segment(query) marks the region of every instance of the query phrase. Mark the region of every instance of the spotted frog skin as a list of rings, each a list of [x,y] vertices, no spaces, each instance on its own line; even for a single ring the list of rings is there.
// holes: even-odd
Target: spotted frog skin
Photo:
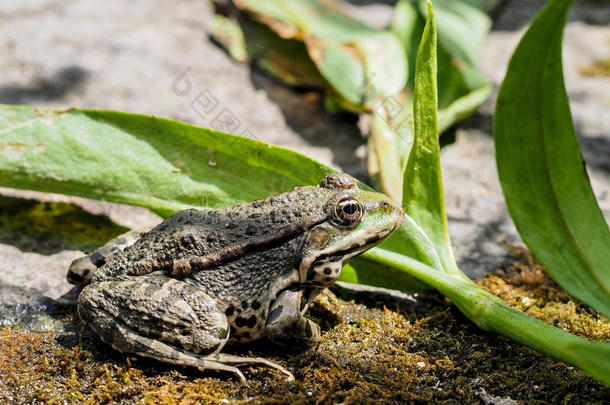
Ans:
[[[257,364],[275,367],[291,377],[290,372],[263,358],[247,358],[220,353],[225,344],[243,343],[266,337],[277,344],[307,348],[320,340],[320,327],[304,315],[313,299],[337,279],[345,262],[382,241],[403,222],[403,211],[385,195],[359,189],[354,179],[344,173],[332,173],[316,186],[299,187],[288,193],[226,209],[205,211],[187,210],[178,212],[148,232],[132,232],[113,240],[88,256],[74,261],[69,270],[68,281],[86,286],[78,297],[78,313],[85,325],[89,325],[100,338],[118,351],[155,359],[167,363],[232,372],[245,382],[238,365]]]

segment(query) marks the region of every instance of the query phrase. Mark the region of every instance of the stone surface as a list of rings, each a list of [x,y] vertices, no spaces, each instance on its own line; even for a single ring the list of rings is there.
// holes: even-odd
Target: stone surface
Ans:
[[[326,113],[316,93],[295,90],[282,86],[255,68],[235,63],[208,38],[212,9],[208,2],[200,0],[170,2],[149,0],[100,2],[91,0],[71,1],[38,0],[0,3],[0,102],[64,108],[74,106],[120,110],[164,116],[203,126],[216,126],[219,114],[231,113],[240,124],[227,130],[294,149],[362,178],[366,176],[362,150],[365,140],[358,127],[356,116]],[[491,127],[495,93],[478,114],[459,125],[456,143],[443,148],[442,159],[450,231],[457,259],[464,270],[475,277],[510,263],[510,251],[502,244],[520,240],[507,212],[496,175]],[[606,216],[610,214],[610,85],[608,78],[584,77],[578,71],[579,66],[610,57],[610,33],[604,25],[610,21],[610,3],[606,1],[576,2],[566,32],[564,59],[566,80],[575,122],[596,194]],[[71,287],[63,277],[69,262],[81,253],[68,244],[64,250],[53,252],[28,250],[0,238],[0,297],[18,314],[17,304],[38,308],[63,300],[73,300]],[[497,88],[503,77],[508,59],[529,21],[542,5],[541,1],[509,0],[497,9],[493,29],[483,49],[479,67]],[[92,216],[103,213],[118,225],[137,228],[155,225],[159,218],[142,209],[70,197],[2,189],[0,198],[20,198],[48,202],[63,201],[80,207]],[[389,20],[391,9],[388,5],[373,5],[365,1],[352,1],[352,12],[378,26]],[[207,113],[203,112],[199,103],[208,101],[213,108]],[[35,235],[30,237],[34,246],[40,242]],[[11,323],[17,319],[6,316],[4,322]]]

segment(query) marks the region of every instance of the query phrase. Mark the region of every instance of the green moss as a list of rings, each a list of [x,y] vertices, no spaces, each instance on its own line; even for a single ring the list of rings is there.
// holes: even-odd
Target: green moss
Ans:
[[[321,321],[324,331],[321,343],[317,348],[305,351],[282,348],[263,342],[232,350],[238,354],[263,356],[284,365],[295,374],[296,382],[286,382],[278,372],[267,368],[243,368],[250,385],[244,386],[230,375],[168,366],[141,359],[128,359],[85,333],[79,342],[78,333],[26,331],[12,328],[0,329],[0,402],[98,403],[109,402],[130,403],[141,401],[148,403],[286,403],[379,402],[392,403],[415,402],[480,403],[510,398],[515,400],[554,403],[601,403],[610,396],[610,391],[581,371],[533,351],[502,337],[482,331],[465,318],[443,297],[434,293],[420,293],[414,306],[389,301],[384,304],[368,303],[369,307],[338,299],[331,294],[323,295],[312,308],[311,315]],[[583,305],[570,300],[569,296],[550,281],[540,266],[529,256],[524,256],[524,262],[497,276],[488,276],[480,284],[499,294],[516,306],[523,305],[524,296],[536,302],[523,309],[547,321],[560,324],[577,334],[598,339],[609,339],[608,322]]]
[[[31,251],[44,254],[51,254],[67,249],[76,250],[91,251],[116,236],[127,231],[129,229],[113,223],[107,216],[90,214],[74,204],[59,202],[42,202],[26,199],[0,196],[0,242],[10,244],[25,252]]]
[[[533,257],[528,251],[521,248],[515,248],[515,254],[520,258],[520,262],[507,270],[500,272],[495,276],[491,275],[480,281],[479,284],[500,297],[512,306],[557,327],[586,338],[597,340],[606,340],[610,338],[610,320],[598,314],[591,308],[575,300],[552,280],[548,276],[545,270]]]

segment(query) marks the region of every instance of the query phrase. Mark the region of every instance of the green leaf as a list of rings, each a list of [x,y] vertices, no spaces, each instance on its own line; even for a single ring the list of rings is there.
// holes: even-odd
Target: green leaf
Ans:
[[[209,208],[229,206],[283,192],[304,184],[316,184],[332,169],[295,152],[253,140],[190,125],[168,119],[120,112],[78,109],[62,111],[43,110],[24,106],[1,106],[0,111],[0,186],[60,193],[142,206],[166,216],[178,210],[196,206]]]
[[[439,31],[449,31],[450,35],[439,35],[438,44],[438,110],[439,132],[442,133],[457,122],[471,114],[487,99],[491,91],[491,84],[469,63],[460,58],[459,50],[452,51],[453,43],[445,43],[445,37],[458,42],[474,56],[479,52],[482,42],[489,30],[489,20],[487,16],[468,4],[456,6],[458,10],[465,9],[462,13],[452,14],[452,9],[443,10],[444,15],[449,16],[449,29],[443,25],[439,23]],[[401,41],[405,50],[409,67],[409,75],[407,84],[408,90],[413,88],[415,65],[418,46],[425,22],[423,15],[428,11],[423,10],[424,3],[421,3],[423,13],[415,2],[408,0],[401,0],[396,5],[391,28]],[[450,29],[456,25],[460,32],[467,26],[469,34],[465,37],[454,38],[454,33]],[[471,41],[472,36],[478,38],[476,42]],[[444,1],[438,6],[447,6]],[[477,22],[473,27],[471,19]],[[411,101],[407,100],[406,104],[409,105]]]
[[[305,43],[310,57],[330,86],[346,101],[345,106],[353,105],[358,113],[363,108],[370,110],[381,100],[388,96],[400,92],[405,85],[408,67],[405,63],[404,50],[396,37],[389,32],[373,28],[342,13],[337,4],[319,0],[236,0],[235,5],[250,17],[266,25],[284,39],[298,39]]]
[[[211,28],[212,38],[218,43],[224,47],[232,58],[240,62],[248,62],[250,58],[247,51],[244,33],[238,23],[231,19],[217,13],[213,18]]]
[[[413,110],[414,118],[414,140],[406,168],[403,175],[403,189],[402,204],[405,211],[418,225],[436,251],[439,263],[434,263],[435,268],[456,274],[463,275],[458,269],[452,254],[446,220],[440,163],[440,151],[438,139],[437,106],[436,26],[431,5],[429,2],[428,18],[423,34],[417,57],[415,79]],[[429,260],[423,262],[433,265]]]
[[[236,21],[220,15],[215,15],[212,26],[212,35],[215,41],[221,44],[234,59],[241,62],[247,62],[254,59],[260,67],[278,78],[288,85],[318,88],[328,91],[332,91],[325,79],[321,76],[307,52],[305,45],[301,41],[283,39],[268,27],[260,23],[245,19]]]
[[[491,19],[477,7],[472,5],[465,1],[461,0],[432,0],[435,9],[438,21],[438,36],[439,40],[452,56],[473,66],[477,62],[478,54],[486,38],[488,32],[491,26]],[[417,0],[422,14],[426,16],[426,1],[422,0]]]
[[[525,243],[560,285],[575,296],[610,318],[610,231],[597,204],[586,173],[575,133],[563,80],[561,60],[561,45],[563,29],[571,2],[566,0],[554,0],[548,4],[533,22],[521,41],[511,60],[507,74],[499,92],[494,121],[494,134],[498,172],[510,213]]]

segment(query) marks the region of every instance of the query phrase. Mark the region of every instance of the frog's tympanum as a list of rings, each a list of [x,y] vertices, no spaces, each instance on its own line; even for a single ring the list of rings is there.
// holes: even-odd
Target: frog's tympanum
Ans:
[[[403,219],[403,211],[385,195],[359,189],[352,177],[341,173],[332,173],[316,186],[301,187],[280,195],[226,209],[205,211],[192,209],[178,212],[148,232],[127,234],[113,240],[88,256],[77,260],[70,267],[68,281],[86,286],[78,298],[78,312],[81,318],[102,340],[121,352],[152,358],[167,363],[232,372],[245,380],[237,365],[260,364],[277,368],[291,377],[290,373],[280,366],[261,358],[248,358],[220,353],[225,344],[250,342],[265,336],[276,344],[305,347],[315,344],[320,340],[320,327],[304,315],[313,298],[336,280],[347,261],[377,244],[399,226]]]

